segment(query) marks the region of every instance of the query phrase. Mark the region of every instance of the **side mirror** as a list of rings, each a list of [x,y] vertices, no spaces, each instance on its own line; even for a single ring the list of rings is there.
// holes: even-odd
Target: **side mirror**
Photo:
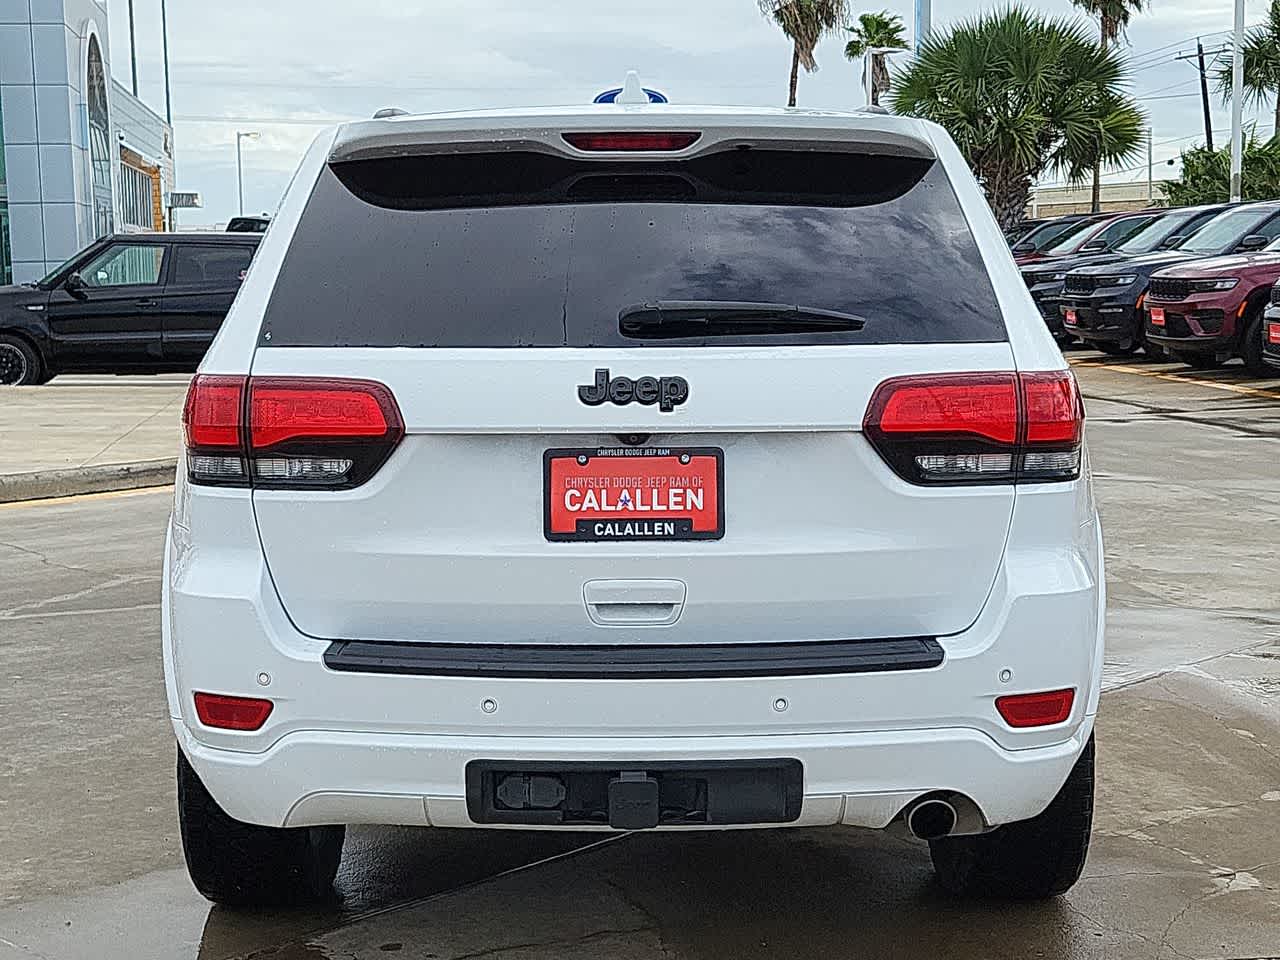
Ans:
[[[66,280],[64,284],[64,289],[74,298],[78,300],[87,300],[88,296],[87,292],[88,286],[79,273],[72,273]]]
[[[1243,252],[1255,251],[1264,248],[1270,242],[1270,238],[1262,235],[1246,235],[1239,243],[1237,249]]]
[[[1109,245],[1105,240],[1099,239],[1094,239],[1083,244],[1080,248],[1081,253],[1103,252],[1109,249]]]
[[[1012,247],[1012,252],[1015,254],[1024,254],[1036,252],[1036,244],[1029,242],[1020,242]]]
[[[1160,244],[1160,248],[1165,249],[1170,249],[1178,247],[1181,243],[1187,239],[1190,235],[1173,235],[1164,239]]]

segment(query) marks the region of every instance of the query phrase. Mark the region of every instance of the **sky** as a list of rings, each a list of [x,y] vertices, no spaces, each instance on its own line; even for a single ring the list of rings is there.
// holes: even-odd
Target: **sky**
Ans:
[[[633,69],[676,102],[757,105],[785,104],[791,46],[774,25],[760,16],[755,0],[555,0],[536,4],[506,0],[256,0],[167,0],[178,189],[201,192],[205,207],[181,213],[183,225],[222,223],[237,212],[235,132],[259,131],[261,138],[244,143],[245,213],[273,212],[305,147],[324,125],[394,106],[417,112],[512,105],[585,103]],[[1164,162],[1204,138],[1197,74],[1194,63],[1173,59],[1194,49],[1199,34],[1210,52],[1230,40],[1231,0],[1153,0],[1131,25],[1125,42],[1133,65],[1130,89],[1150,116],[1157,179],[1178,172]],[[844,38],[831,37],[818,48],[819,72],[800,76],[799,105],[840,109],[863,103],[859,67],[843,58]],[[165,112],[159,0],[134,0],[140,97],[158,112]],[[128,0],[108,0],[112,74],[129,85]],[[934,30],[994,6],[969,0],[934,0]],[[1216,146],[1227,143],[1230,113],[1211,89]],[[1029,5],[1054,16],[1079,16],[1066,0],[1037,0]],[[1272,110],[1267,106],[1245,112],[1265,136],[1272,132]],[[1262,21],[1268,0],[1246,0],[1246,25]],[[1146,179],[1146,164],[1104,176],[1104,180]],[[882,6],[902,16],[911,35],[912,5],[896,0]]]

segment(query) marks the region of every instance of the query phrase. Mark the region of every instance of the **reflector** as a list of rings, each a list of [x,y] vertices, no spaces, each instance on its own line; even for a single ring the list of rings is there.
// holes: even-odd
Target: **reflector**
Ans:
[[[196,692],[194,698],[197,715],[201,723],[210,727],[242,731],[253,731],[261,728],[273,710],[273,703],[269,700]]]
[[[1063,722],[1070,716],[1074,700],[1074,688],[1060,690],[998,697],[995,702],[997,710],[1001,716],[1011,727],[1020,728],[1044,726]]]

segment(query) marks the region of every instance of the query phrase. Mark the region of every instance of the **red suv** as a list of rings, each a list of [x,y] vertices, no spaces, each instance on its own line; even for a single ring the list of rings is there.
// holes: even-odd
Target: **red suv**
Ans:
[[[1234,356],[1242,357],[1249,372],[1259,376],[1269,376],[1272,372],[1263,357],[1264,332],[1263,315],[1274,283],[1280,278],[1280,240],[1276,240],[1258,254],[1216,257],[1161,269],[1152,275],[1145,303],[1145,338],[1172,353],[1175,358],[1201,370],[1217,366]]]

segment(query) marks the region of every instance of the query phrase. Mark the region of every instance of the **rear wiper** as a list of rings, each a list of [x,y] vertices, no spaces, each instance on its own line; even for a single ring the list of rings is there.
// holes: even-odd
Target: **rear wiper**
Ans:
[[[863,317],[850,313],[782,303],[705,300],[684,301],[662,300],[630,306],[619,312],[619,330],[624,337],[650,339],[716,336],[820,333],[861,330],[867,322]]]

